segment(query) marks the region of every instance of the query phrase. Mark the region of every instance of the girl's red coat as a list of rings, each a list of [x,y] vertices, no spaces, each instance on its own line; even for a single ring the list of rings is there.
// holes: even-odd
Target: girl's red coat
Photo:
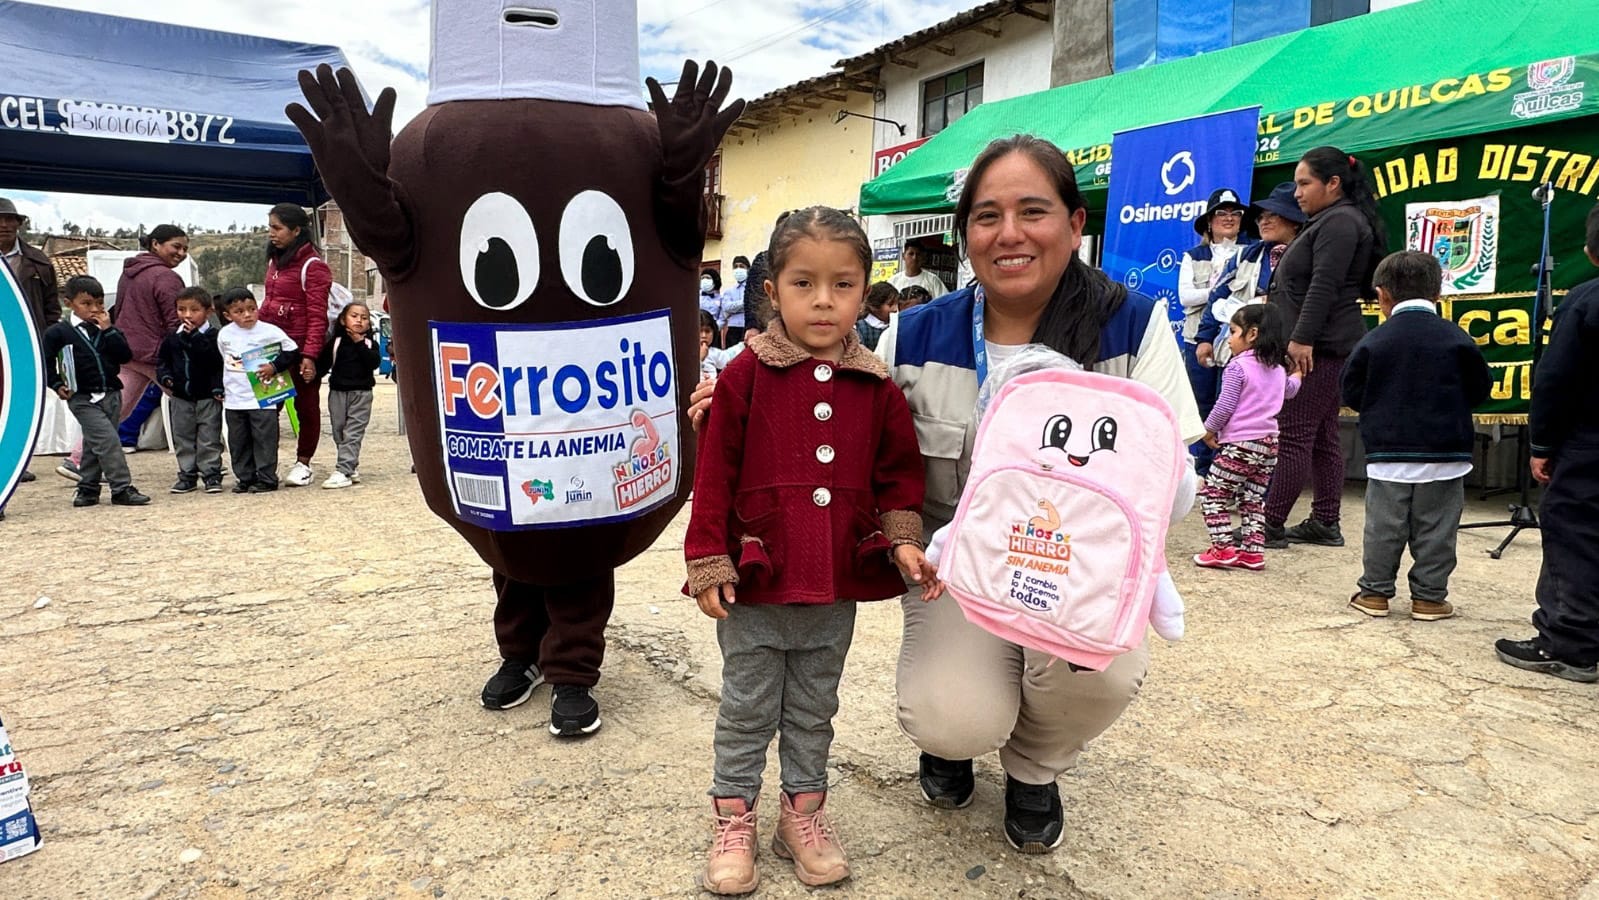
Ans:
[[[738,603],[824,604],[842,600],[878,600],[902,595],[905,585],[889,555],[897,543],[920,543],[924,469],[908,405],[883,364],[849,333],[843,359],[835,365],[814,358],[788,340],[779,328],[753,338],[721,375],[700,444],[691,517],[685,542],[691,596],[719,582],[736,582]]]

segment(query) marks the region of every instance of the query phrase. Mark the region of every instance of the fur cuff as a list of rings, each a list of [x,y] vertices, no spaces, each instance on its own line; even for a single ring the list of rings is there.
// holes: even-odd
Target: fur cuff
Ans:
[[[719,555],[699,559],[689,560],[687,564],[688,572],[686,593],[691,597],[695,597],[708,588],[725,583],[737,584],[739,580],[737,572],[730,557],[726,555]]]
[[[919,548],[923,547],[922,535],[923,531],[922,517],[919,513],[909,510],[889,510],[880,514],[883,531],[895,548],[903,544],[913,544]]]

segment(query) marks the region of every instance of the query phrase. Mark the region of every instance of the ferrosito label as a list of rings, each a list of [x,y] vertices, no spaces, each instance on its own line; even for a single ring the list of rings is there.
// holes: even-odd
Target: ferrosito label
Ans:
[[[564,527],[624,520],[642,515],[674,497],[680,480],[677,379],[673,361],[669,311],[663,310],[634,316],[577,323],[503,324],[430,322],[432,353],[446,474],[458,518],[494,530]]]

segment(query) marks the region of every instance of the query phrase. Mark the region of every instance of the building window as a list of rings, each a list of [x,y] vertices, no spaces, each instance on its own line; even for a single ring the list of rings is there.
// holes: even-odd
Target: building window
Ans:
[[[720,239],[723,235],[723,225],[722,212],[723,202],[721,170],[722,154],[719,149],[707,164],[702,193],[702,199],[707,227],[707,238]]]
[[[922,117],[921,136],[925,137],[937,134],[981,103],[983,98],[984,64],[979,62],[971,66],[924,82],[922,86]]]

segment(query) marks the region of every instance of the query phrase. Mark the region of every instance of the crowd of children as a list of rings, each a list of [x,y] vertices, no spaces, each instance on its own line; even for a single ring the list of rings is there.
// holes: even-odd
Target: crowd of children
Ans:
[[[236,287],[215,298],[202,287],[189,287],[176,296],[178,327],[160,342],[156,380],[167,395],[173,446],[178,472],[170,494],[223,491],[223,426],[237,493],[268,493],[278,489],[279,414],[295,390],[287,374],[301,360],[300,346],[277,326],[260,320],[253,292]],[[128,343],[106,312],[103,285],[91,276],[77,276],[63,290],[72,315],[47,329],[44,339],[48,388],[64,399],[83,432],[83,452],[74,507],[98,504],[103,480],[109,487],[114,505],[145,505],[151,500],[134,486],[116,428],[122,401],[120,368],[132,358]],[[330,375],[330,416],[338,452],[337,469],[322,487],[343,488],[359,482],[359,455],[372,407],[372,392],[380,356],[367,306],[352,301],[339,312],[316,363],[319,375]]]
[[[1437,314],[1443,271],[1434,255],[1404,250],[1380,261],[1373,280],[1385,323],[1368,333],[1351,353],[1342,375],[1342,404],[1358,412],[1367,472],[1363,570],[1349,605],[1372,617],[1388,617],[1402,554],[1408,547],[1414,560],[1409,575],[1412,620],[1433,622],[1456,614],[1448,599],[1448,579],[1456,564],[1456,536],[1464,503],[1464,479],[1471,469],[1474,434],[1471,410],[1487,398],[1491,376],[1481,351],[1465,333]],[[1239,306],[1231,318],[1227,345],[1233,356],[1224,371],[1220,395],[1206,423],[1206,443],[1218,452],[1202,493],[1205,522],[1213,545],[1193,559],[1201,568],[1264,569],[1264,499],[1277,459],[1278,416],[1285,400],[1296,395],[1302,376],[1287,355],[1287,329],[1276,303]],[[1228,509],[1235,503],[1243,524],[1234,531]]]

